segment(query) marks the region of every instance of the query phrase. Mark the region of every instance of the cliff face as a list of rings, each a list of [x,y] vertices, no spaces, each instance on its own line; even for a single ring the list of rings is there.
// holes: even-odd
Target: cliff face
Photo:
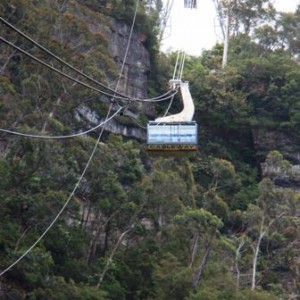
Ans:
[[[78,9],[73,9],[73,13],[81,19],[86,24],[88,29],[94,34],[103,36],[107,41],[109,53],[117,65],[118,71],[122,73],[118,87],[118,91],[127,95],[138,98],[145,98],[147,95],[147,74],[150,68],[150,58],[149,53],[143,43],[146,40],[144,34],[134,29],[131,36],[130,35],[131,27],[124,23],[118,22],[112,18],[105,16],[99,12],[88,15],[84,14]],[[110,87],[112,89],[116,88],[116,82],[111,82]]]
[[[285,131],[267,129],[261,127],[252,130],[253,135],[255,150],[259,161],[264,160],[268,153],[275,150],[282,154],[282,158],[283,158],[290,163],[287,165],[278,164],[278,160],[268,164],[260,162],[263,177],[271,177],[278,186],[291,188],[297,191],[300,191],[300,140],[298,136],[292,132],[283,132]]]
[[[141,140],[146,140],[146,130],[140,127],[138,127],[131,125],[125,125],[113,119],[112,120],[108,122],[105,126],[105,130],[116,134],[120,134],[124,136]],[[95,112],[97,111],[92,110],[87,106],[82,105],[82,106],[77,109],[76,117],[78,121],[82,120],[83,119],[90,124],[90,127],[93,127],[105,121],[105,118],[100,116]]]
[[[130,41],[130,30],[129,26],[125,24],[121,24],[112,19],[110,28],[111,32],[109,36],[109,51],[116,62],[120,71],[122,68],[123,63],[124,65],[118,90],[125,94],[138,98],[147,98],[147,75],[150,69],[150,60],[149,53],[145,47],[143,42],[146,37],[142,33],[133,31]],[[130,43],[127,52],[128,42]]]
[[[147,87],[148,75],[150,68],[150,57],[149,52],[145,46],[145,42],[148,37],[142,32],[140,32],[134,28],[131,34],[131,26],[102,14],[101,11],[102,6],[96,7],[89,14],[80,10],[78,6],[72,6],[67,4],[64,9],[69,10],[85,23],[88,29],[92,34],[102,36],[106,41],[109,54],[115,63],[116,71],[118,75],[116,80],[108,79],[108,84],[111,89],[117,89],[117,91],[133,98],[147,98]],[[130,137],[141,139],[145,139],[145,130],[139,127],[135,127],[134,125],[120,124],[116,121],[111,121],[106,128],[108,131]],[[127,115],[134,119],[138,118],[140,112],[146,113],[153,111],[152,105],[148,103],[135,102],[133,101],[128,108]],[[91,115],[94,115],[93,120],[102,120],[96,111],[91,111],[87,106],[82,106],[78,111],[77,118],[83,119],[87,122],[91,122]]]
[[[300,164],[300,140],[298,136],[292,132],[283,132],[285,131],[267,129],[267,128],[258,127],[252,130],[254,142],[255,149],[258,157],[267,155],[266,154],[270,151],[275,149],[283,153],[284,156],[295,164]]]

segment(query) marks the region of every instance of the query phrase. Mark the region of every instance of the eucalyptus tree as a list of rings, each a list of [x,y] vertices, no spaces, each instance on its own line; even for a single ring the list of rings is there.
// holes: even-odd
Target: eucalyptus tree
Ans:
[[[278,38],[280,46],[291,54],[299,57],[300,53],[300,16],[300,7],[299,5],[294,13],[281,13],[276,23],[276,27],[278,34]]]
[[[230,31],[232,36],[236,36],[240,34],[244,34],[249,35],[254,28],[263,23],[265,23],[273,19],[275,14],[275,10],[271,1],[269,0],[253,0],[249,1],[235,0],[220,0],[219,4],[221,15],[229,15],[230,23]],[[223,30],[225,33],[225,28]]]
[[[253,252],[251,274],[251,290],[255,290],[257,286],[259,259],[262,248],[263,239],[271,239],[273,234],[278,231],[278,234],[282,234],[282,228],[279,227],[282,220],[287,220],[291,215],[291,208],[290,204],[294,202],[295,192],[289,189],[280,188],[275,186],[271,180],[266,178],[260,184],[260,194],[255,205],[249,205],[244,217],[247,227],[246,231],[250,242],[250,247]]]
[[[193,271],[193,281],[192,285],[194,290],[197,290],[210,257],[211,252],[213,248],[213,244],[214,240],[217,236],[218,230],[224,225],[220,219],[209,212],[203,209],[186,209],[183,213],[176,216],[175,223],[181,233],[182,237],[186,239],[190,245],[188,253],[188,265]],[[199,252],[201,254],[199,257]]]

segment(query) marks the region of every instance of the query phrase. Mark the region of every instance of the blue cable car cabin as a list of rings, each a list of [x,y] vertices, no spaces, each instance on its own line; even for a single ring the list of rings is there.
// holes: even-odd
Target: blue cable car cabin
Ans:
[[[147,136],[147,150],[150,151],[162,152],[165,151],[186,152],[195,151],[198,149],[198,127],[196,121],[185,122],[163,123],[159,123],[155,121],[149,121],[147,128],[148,133]]]
[[[196,122],[192,120],[195,110],[194,103],[189,90],[189,86],[188,82],[183,82],[180,80],[170,80],[170,85],[174,90],[177,86],[180,88],[183,104],[183,110],[179,113],[158,118],[153,121],[148,121],[147,134],[147,150],[151,152],[167,152],[177,154],[189,152],[195,152],[198,148],[198,127]]]

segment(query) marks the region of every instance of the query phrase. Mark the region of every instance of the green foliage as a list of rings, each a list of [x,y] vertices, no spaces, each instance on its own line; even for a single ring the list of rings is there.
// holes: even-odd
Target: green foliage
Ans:
[[[270,293],[266,291],[243,291],[243,292],[239,294],[240,299],[242,300],[246,299],[257,300],[268,300],[275,299],[279,299],[281,298],[277,298],[273,293]]]
[[[186,299],[288,299],[287,283],[299,281],[297,241],[299,237],[299,195],[293,190],[276,186],[289,181],[298,185],[298,173],[287,159],[297,160],[297,138],[300,128],[300,71],[297,63],[299,51],[299,9],[293,14],[275,14],[268,1],[236,1],[232,10],[236,31],[230,40],[229,62],[226,68],[221,70],[223,45],[218,44],[198,57],[187,56],[183,79],[189,81],[196,108],[195,116],[200,128],[200,149],[194,158],[149,159],[140,142],[104,132],[85,175],[62,215],[34,249],[19,263],[1,278],[1,292],[8,299]],[[99,132],[68,140],[39,140],[0,134],[0,269],[4,270],[38,239],[64,205],[86,166],[95,145]],[[96,31],[99,23],[109,32],[111,18],[131,26],[136,1],[82,1],[13,0],[0,3],[0,9],[4,17],[59,56],[110,87],[118,77],[118,67],[108,48],[110,36]],[[45,135],[61,135],[79,132],[92,126],[80,117],[82,107],[102,117],[107,115],[109,99],[56,74],[1,43],[0,64],[0,127],[17,131]],[[148,78],[150,97],[165,93],[167,82],[172,75],[178,53],[157,53],[158,11],[152,11],[147,15],[144,2],[139,2],[135,31],[142,38],[141,43],[150,52],[151,68]],[[42,60],[75,77],[74,73],[2,25],[0,34]],[[281,154],[274,141],[263,141],[265,152],[258,149],[255,130],[278,132],[287,137]],[[158,103],[142,112],[136,109],[145,124],[148,114],[163,114],[169,103]],[[249,275],[253,270],[255,249],[258,285],[250,292]],[[120,116],[114,120],[128,127],[136,126],[130,119]],[[275,22],[256,28],[254,37],[247,34],[258,24],[263,24],[273,16]],[[178,96],[170,112],[182,109]],[[161,9],[161,1],[156,1],[157,8]]]
[[[38,288],[29,294],[28,299],[33,300],[43,299],[47,300],[56,299],[69,300],[74,299],[78,300],[82,299],[93,300],[103,300],[108,299],[105,292],[100,290],[95,289],[95,288],[80,284],[76,284],[72,281],[68,282],[67,283],[63,277],[58,276],[50,279],[45,289]]]
[[[229,274],[222,274],[222,276],[217,275],[211,276],[203,281],[202,286],[196,293],[188,295],[190,296],[185,299],[190,300],[217,300],[222,299],[227,300],[234,299],[235,294],[234,293],[234,284],[232,278]]]
[[[166,253],[159,263],[155,270],[154,277],[155,275],[155,283],[154,287],[156,292],[155,298],[164,300],[171,299],[184,299],[188,294],[192,279],[192,274],[191,269],[183,266],[179,263],[176,257],[169,253]]]

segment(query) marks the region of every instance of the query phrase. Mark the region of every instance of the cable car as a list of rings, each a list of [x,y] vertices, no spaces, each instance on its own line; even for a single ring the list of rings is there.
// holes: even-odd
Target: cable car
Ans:
[[[188,122],[158,123],[154,121],[149,121],[147,128],[147,149],[150,151],[194,151],[198,149],[198,132],[197,123],[194,121]]]
[[[189,86],[188,82],[183,82],[180,80],[170,80],[170,84],[174,88],[179,85],[183,103],[183,110],[179,113],[172,115],[155,119],[155,121],[149,121],[147,128],[147,150],[153,154],[172,154],[179,154],[195,152],[198,148],[198,127],[196,122],[192,120],[195,109],[192,97],[189,90]]]

